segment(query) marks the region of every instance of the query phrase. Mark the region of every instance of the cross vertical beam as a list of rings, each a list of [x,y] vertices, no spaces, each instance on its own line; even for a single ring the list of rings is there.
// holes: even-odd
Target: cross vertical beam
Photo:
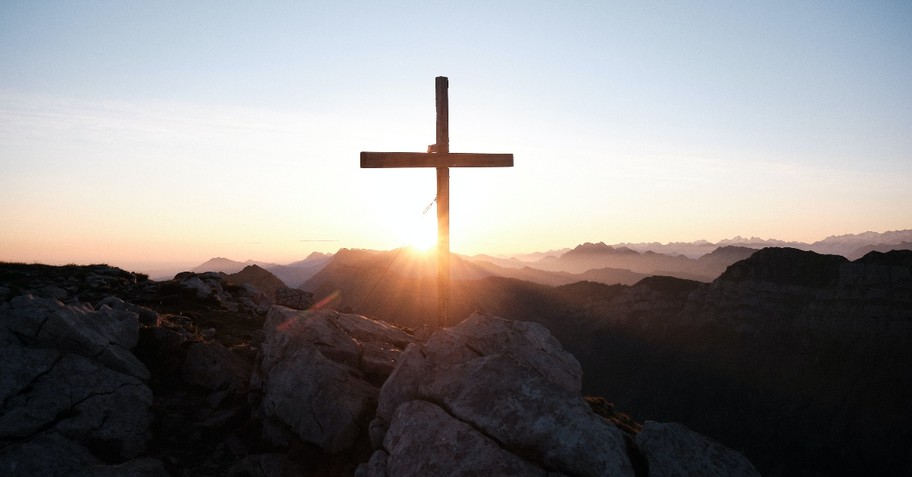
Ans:
[[[449,325],[450,283],[449,205],[449,167],[439,165],[436,169],[437,183],[437,218],[438,222],[437,251],[438,297],[438,327],[444,327]],[[440,76],[435,79],[436,93],[436,154],[449,154],[448,103],[448,78]]]
[[[435,83],[436,89],[436,144],[428,146],[428,153],[400,152],[360,152],[360,168],[432,167],[436,169],[437,183],[437,198],[438,234],[437,251],[438,285],[438,313],[437,326],[442,327],[448,326],[450,317],[450,257],[449,222],[449,167],[513,167],[513,154],[449,153],[448,100],[448,78],[438,76]]]

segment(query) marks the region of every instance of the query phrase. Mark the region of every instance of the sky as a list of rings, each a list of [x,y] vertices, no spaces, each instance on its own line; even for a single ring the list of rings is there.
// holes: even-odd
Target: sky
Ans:
[[[638,2],[470,1],[360,2],[4,1],[0,3],[0,260],[51,263],[106,263],[136,270],[199,264],[212,257],[287,263],[341,248],[393,249],[435,233],[435,187],[434,169],[359,169],[360,151],[423,151],[435,141],[434,77],[449,77],[450,151],[514,153],[514,168],[451,168],[451,245],[454,252],[504,254],[543,251],[584,243],[715,241],[740,236],[812,242],[835,234],[912,229],[912,3],[904,1]]]

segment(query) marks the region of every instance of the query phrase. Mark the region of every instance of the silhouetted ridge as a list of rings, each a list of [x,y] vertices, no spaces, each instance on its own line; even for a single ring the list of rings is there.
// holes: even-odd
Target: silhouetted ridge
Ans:
[[[633,285],[633,288],[646,288],[653,291],[672,293],[679,293],[692,291],[700,286],[700,282],[668,276],[652,276],[643,279]]]
[[[748,257],[758,250],[758,249],[748,247],[731,245],[725,245],[717,248],[710,253],[703,256],[698,259],[699,262],[713,260],[717,260],[724,257],[741,257],[746,258]]]
[[[912,250],[892,250],[894,251],[884,252],[872,251],[854,262],[869,265],[877,265],[898,266],[912,269]]]
[[[732,265],[718,278],[722,281],[738,282],[749,280],[767,282],[772,282],[782,285],[792,285],[812,287],[824,287],[835,286],[839,280],[839,266],[849,262],[845,257],[833,255],[822,255],[817,253],[790,248],[765,248],[753,254],[748,258]]]
[[[621,294],[627,287],[623,285],[610,285],[589,281],[582,281],[557,287],[555,289],[567,298],[577,299],[581,301],[595,298],[598,299],[611,299]]]
[[[276,290],[286,286],[285,283],[269,271],[255,264],[247,266],[237,273],[229,274],[225,275],[231,282],[239,284],[250,284],[262,292],[271,299],[274,299]]]

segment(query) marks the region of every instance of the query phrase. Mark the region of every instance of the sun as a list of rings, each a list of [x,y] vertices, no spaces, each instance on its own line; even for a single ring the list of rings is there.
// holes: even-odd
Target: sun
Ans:
[[[437,242],[437,231],[435,225],[432,221],[423,221],[407,232],[408,245],[417,250],[425,252],[434,248]]]

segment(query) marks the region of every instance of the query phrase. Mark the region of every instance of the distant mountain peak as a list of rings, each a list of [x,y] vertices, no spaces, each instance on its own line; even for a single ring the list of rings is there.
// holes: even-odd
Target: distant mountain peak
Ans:
[[[258,264],[254,263],[244,267],[241,272],[262,272],[269,273],[267,270],[261,267]]]
[[[241,262],[222,257],[215,257],[192,269],[193,272],[198,273],[213,271],[227,273],[235,273],[254,262],[249,261],[245,262]]]
[[[626,246],[613,247],[601,242],[595,243],[587,242],[577,246],[563,255],[564,257],[571,258],[575,256],[592,255],[603,255],[607,254],[618,255],[636,255],[640,253]]]

